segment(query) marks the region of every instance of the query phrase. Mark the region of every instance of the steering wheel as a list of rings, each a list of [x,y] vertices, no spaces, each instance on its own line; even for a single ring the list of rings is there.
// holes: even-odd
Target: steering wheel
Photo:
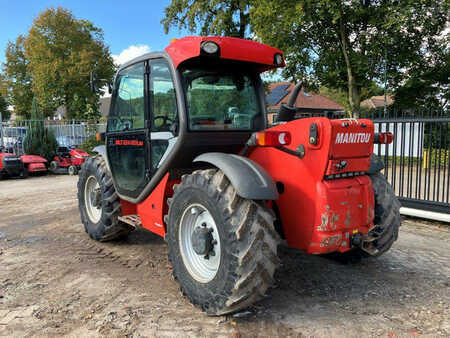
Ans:
[[[155,121],[159,119],[161,119],[163,120],[161,125],[158,128],[157,126],[158,131],[170,131],[170,127],[173,123],[174,121],[168,117],[166,116],[161,115],[159,116],[155,116],[154,119],[154,125],[156,125]]]

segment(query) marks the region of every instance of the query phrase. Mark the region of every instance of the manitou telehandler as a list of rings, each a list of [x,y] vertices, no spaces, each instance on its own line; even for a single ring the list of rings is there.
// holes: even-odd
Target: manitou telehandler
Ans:
[[[382,174],[383,164],[373,153],[373,144],[392,142],[392,133],[375,134],[372,121],[363,119],[331,119],[324,117],[313,117],[294,120],[295,112],[294,103],[301,86],[296,86],[288,104],[281,106],[277,125],[268,129],[264,89],[260,73],[286,65],[281,50],[251,41],[225,37],[186,37],[172,42],[164,51],[143,55],[121,66],[115,77],[106,132],[98,136],[106,143],[97,150],[98,156],[88,159],[80,169],[78,187],[79,211],[86,231],[93,240],[104,241],[124,236],[138,226],[166,238],[174,277],[189,300],[210,315],[226,314],[247,307],[262,297],[273,283],[274,273],[278,265],[277,246],[281,238],[290,246],[311,254],[335,253],[344,255],[377,256],[386,252],[397,238],[400,223],[399,202]],[[99,83],[91,73],[91,87],[95,90]]]

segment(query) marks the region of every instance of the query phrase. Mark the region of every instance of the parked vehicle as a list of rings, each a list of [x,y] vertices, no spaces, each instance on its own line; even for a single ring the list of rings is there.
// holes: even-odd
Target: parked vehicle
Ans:
[[[58,147],[56,154],[54,158],[50,163],[49,169],[54,173],[66,172],[70,175],[76,175],[83,164],[90,155],[82,149],[70,149],[67,147]]]
[[[98,150],[98,156],[88,159],[81,168],[78,184],[79,211],[86,231],[93,240],[104,241],[125,236],[136,227],[143,227],[165,238],[174,277],[189,300],[208,314],[219,315],[238,311],[261,299],[274,283],[274,273],[280,262],[277,256],[277,247],[280,239],[285,239],[288,245],[310,254],[334,253],[359,257],[378,256],[388,251],[397,238],[400,223],[399,202],[382,174],[383,163],[373,154],[373,143],[392,143],[392,133],[375,134],[372,121],[364,119],[331,119],[324,117],[314,117],[295,120],[294,104],[302,85],[296,85],[288,103],[280,107],[278,125],[268,129],[263,83],[260,77],[261,72],[285,66],[281,50],[251,41],[231,37],[184,37],[171,43],[164,51],[143,55],[121,66],[116,74],[106,133],[98,135],[106,144]],[[99,82],[91,74],[91,88],[95,90]]]
[[[23,164],[24,168],[24,172],[25,176],[28,176],[28,174],[47,174],[47,160],[44,158],[40,156],[36,155],[21,155],[20,158]]]
[[[24,169],[24,166],[19,156],[16,155],[5,150],[4,148],[0,147],[0,179],[7,177],[16,177],[14,176],[26,177],[26,173]]]

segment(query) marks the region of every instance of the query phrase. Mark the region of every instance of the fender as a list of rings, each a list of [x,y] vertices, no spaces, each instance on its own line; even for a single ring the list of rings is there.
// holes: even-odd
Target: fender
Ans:
[[[372,153],[370,157],[370,164],[369,169],[367,173],[371,175],[379,172],[385,168],[383,161],[375,154]]]
[[[193,162],[204,162],[212,164],[224,172],[225,176],[228,178],[240,197],[247,199],[260,200],[274,200],[278,199],[278,194],[276,186],[271,177],[259,164],[245,157],[232,154],[212,152],[214,153],[205,153],[195,158]]]
[[[95,147],[94,147],[92,151],[103,157],[105,160],[106,166],[108,171],[111,172],[109,165],[109,163],[107,157],[106,146],[104,145],[100,145]]]

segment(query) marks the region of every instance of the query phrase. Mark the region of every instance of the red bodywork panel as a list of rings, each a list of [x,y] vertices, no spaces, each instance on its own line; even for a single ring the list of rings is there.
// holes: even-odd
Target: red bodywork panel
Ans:
[[[123,216],[127,215],[138,214],[140,217],[142,223],[142,227],[153,232],[154,233],[164,237],[166,233],[166,225],[164,222],[164,217],[168,212],[167,199],[173,195],[173,186],[180,182],[176,180],[168,180],[169,176],[168,172],[161,181],[148,197],[141,203],[137,205],[123,200],[121,200],[122,212]]]
[[[230,37],[204,36],[206,37],[191,36],[174,40],[165,50],[172,59],[175,69],[184,61],[199,56],[201,51],[200,46],[203,41],[213,41],[220,47],[220,58],[255,63],[261,65],[259,69],[260,72],[279,67],[284,67],[285,63],[278,65],[274,65],[274,57],[276,53],[283,55],[282,51],[276,48],[253,41]]]
[[[24,155],[20,156],[22,162],[27,169],[29,173],[36,172],[43,172],[47,171],[47,167],[46,166],[47,160],[44,158],[40,156],[36,155]]]
[[[308,118],[293,121],[267,129],[271,130],[290,131],[292,139],[291,144],[286,148],[295,151],[299,145],[305,146],[305,156],[301,158],[274,148],[257,147],[250,153],[249,158],[260,164],[276,182],[280,182],[285,186],[276,203],[279,209],[285,236],[289,245],[314,254],[338,251],[345,251],[349,249],[349,237],[355,232],[366,233],[373,224],[374,198],[370,179],[364,175],[347,178],[324,180],[324,176],[329,173],[367,172],[370,162],[370,155],[373,151],[373,123],[368,120],[330,120],[326,118]],[[311,145],[309,141],[311,123],[317,124],[318,134],[317,145]],[[334,165],[344,160],[348,163],[343,169],[339,169]],[[364,134],[364,138],[351,136],[355,133]],[[341,137],[346,139],[345,143],[341,143]]]
[[[364,174],[368,169],[373,148],[374,126],[370,120],[331,120],[321,117],[296,120],[267,130],[289,131],[291,135],[291,144],[285,148],[295,151],[300,144],[305,147],[305,154],[302,158],[273,147],[254,147],[248,157],[258,163],[267,171],[274,181],[282,183],[284,190],[275,202],[280,212],[284,234],[289,245],[312,254],[319,254],[337,251],[343,252],[350,249],[350,237],[357,232],[366,234],[373,225],[374,211],[374,202],[373,189],[369,177]],[[160,183],[144,202],[136,205],[122,200],[122,215],[136,214],[140,216],[143,227],[161,236],[166,236],[166,226],[164,216],[168,211],[167,200],[173,193],[173,185],[180,181],[169,181],[167,173]],[[310,127],[313,122],[317,125],[318,136],[316,145],[310,144]],[[358,174],[354,177],[325,179],[326,174]],[[347,163],[345,167],[337,167],[343,160]]]

